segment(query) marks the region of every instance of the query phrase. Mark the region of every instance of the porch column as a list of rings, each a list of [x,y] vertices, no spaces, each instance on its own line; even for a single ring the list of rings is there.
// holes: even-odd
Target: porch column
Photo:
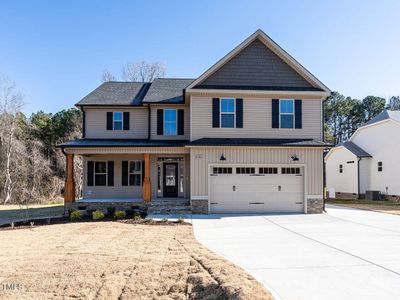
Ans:
[[[149,153],[145,153],[144,156],[144,171],[143,190],[143,198],[144,202],[150,202],[151,200],[151,190],[150,171],[150,155]]]
[[[67,202],[75,202],[75,192],[74,171],[74,154],[66,154],[66,177],[64,195],[64,201]]]

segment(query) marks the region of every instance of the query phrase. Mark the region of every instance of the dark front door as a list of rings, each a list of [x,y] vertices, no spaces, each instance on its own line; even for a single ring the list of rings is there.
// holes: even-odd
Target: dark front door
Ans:
[[[164,163],[163,166],[163,197],[178,197],[178,163]]]

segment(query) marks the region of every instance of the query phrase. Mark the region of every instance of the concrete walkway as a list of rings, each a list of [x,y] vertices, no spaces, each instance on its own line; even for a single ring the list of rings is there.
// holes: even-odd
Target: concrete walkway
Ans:
[[[193,218],[194,231],[197,239],[207,247],[245,269],[263,283],[274,293],[277,298],[290,299],[400,299],[400,216],[334,206],[328,206],[328,214],[312,215],[251,215],[247,216],[223,215],[215,215]]]

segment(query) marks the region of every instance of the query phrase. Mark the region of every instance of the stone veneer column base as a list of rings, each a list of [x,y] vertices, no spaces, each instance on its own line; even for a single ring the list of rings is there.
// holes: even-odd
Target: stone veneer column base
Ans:
[[[323,199],[307,199],[307,214],[314,214],[323,213]]]
[[[191,205],[192,213],[195,214],[207,214],[209,213],[208,208],[208,200],[204,199],[205,200],[191,200]]]

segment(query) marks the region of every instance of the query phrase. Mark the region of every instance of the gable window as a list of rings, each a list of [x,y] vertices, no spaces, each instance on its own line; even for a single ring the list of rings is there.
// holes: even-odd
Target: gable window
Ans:
[[[294,128],[294,100],[292,99],[281,99],[279,102],[279,116],[280,128]]]
[[[220,101],[220,120],[221,128],[234,128],[235,126],[235,99],[231,98],[222,98]]]
[[[339,166],[339,173],[343,173],[343,166],[341,163]]]
[[[113,130],[122,130],[123,128],[123,113],[121,112],[113,112]]]
[[[140,161],[130,161],[129,164],[129,185],[132,186],[141,186],[142,178],[141,180],[142,172],[142,162]]]
[[[177,135],[177,110],[173,109],[165,109],[164,112],[164,135]]]
[[[95,161],[94,176],[94,182],[95,186],[106,186],[107,182],[107,162],[105,161]]]
[[[377,164],[378,170],[378,172],[382,172],[383,170],[383,163],[382,162],[378,162]]]

